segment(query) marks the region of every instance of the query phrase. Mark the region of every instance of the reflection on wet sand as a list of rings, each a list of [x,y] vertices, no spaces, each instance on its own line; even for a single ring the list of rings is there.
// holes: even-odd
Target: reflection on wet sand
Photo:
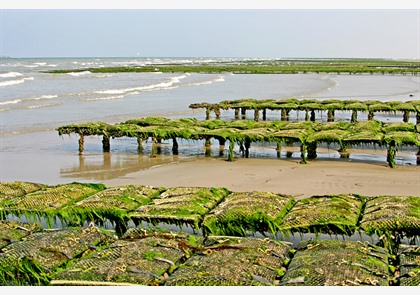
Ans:
[[[224,159],[227,155],[227,147],[218,145],[216,142],[210,145],[204,141],[196,141],[194,142],[182,141],[178,143],[177,153],[174,153],[171,141],[164,141],[156,146],[156,154],[152,154],[152,142],[145,143],[142,150],[138,151],[133,145],[131,148],[122,148],[124,145],[124,140],[120,139],[115,149],[110,152],[103,152],[85,153],[77,158],[79,163],[75,162],[69,167],[64,167],[60,169],[60,176],[64,178],[93,180],[98,181],[108,180],[118,178],[124,178],[127,174],[155,167],[187,161],[194,161],[206,157]],[[316,161],[327,161],[332,160],[336,161],[369,163],[376,164],[386,164],[386,151],[383,147],[371,146],[366,146],[347,150],[345,154],[339,152],[339,146],[329,145],[325,145],[318,148]],[[300,151],[298,146],[276,146],[272,144],[263,144],[255,144],[246,156],[241,150],[240,146],[235,146],[235,158],[241,158],[246,157],[253,158],[287,160],[300,160]],[[400,151],[396,159],[397,165],[417,165],[416,161],[415,150],[409,149]]]
[[[100,181],[121,177],[129,173],[134,172],[153,167],[181,161],[177,156],[165,156],[152,158],[147,155],[113,155],[109,152],[102,155],[86,156],[83,155],[79,156],[79,165],[75,165],[69,168],[64,168],[60,170],[61,177],[68,178],[77,178],[97,180]]]

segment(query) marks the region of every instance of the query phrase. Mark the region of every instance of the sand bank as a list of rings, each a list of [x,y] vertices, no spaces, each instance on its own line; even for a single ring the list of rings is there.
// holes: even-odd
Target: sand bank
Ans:
[[[239,158],[232,162],[228,162],[223,159],[205,158],[187,162],[177,162],[166,165],[154,167],[125,175],[125,176],[103,181],[105,185],[110,186],[134,184],[139,184],[168,187],[185,186],[225,187],[233,191],[267,191],[293,195],[298,199],[315,195],[356,193],[367,196],[384,195],[411,195],[420,196],[420,166],[397,166],[394,170],[384,164],[332,161],[314,161],[307,164],[301,164],[296,160],[288,160]]]

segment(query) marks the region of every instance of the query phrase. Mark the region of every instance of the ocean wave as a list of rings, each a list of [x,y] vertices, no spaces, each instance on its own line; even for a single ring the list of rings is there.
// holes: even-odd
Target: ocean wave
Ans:
[[[39,97],[28,98],[18,99],[1,102],[0,101],[0,105],[16,104],[25,102],[30,101],[36,101],[40,100],[49,99],[57,98],[59,96],[57,95],[43,95]]]
[[[95,77],[100,78],[109,78],[115,76],[112,74],[100,74],[102,75],[98,75]]]
[[[43,95],[39,97],[29,98],[26,100],[36,100],[49,99],[56,98],[59,96],[57,95]]]
[[[193,83],[187,84],[189,86],[196,86],[207,85],[217,82],[223,82],[225,81],[224,76],[219,76],[218,78],[206,81]]]
[[[81,72],[71,72],[67,73],[68,75],[75,76],[77,77],[87,75],[92,73],[89,71],[83,71]]]
[[[13,78],[21,76],[22,76],[24,75],[18,72],[7,72],[9,73],[0,74],[0,77],[5,78]]]
[[[4,81],[0,82],[0,87],[15,85],[23,83],[27,80],[34,80],[34,77],[27,77],[29,78],[25,78],[18,80],[12,80]]]
[[[7,101],[3,102],[0,102],[0,105],[15,104],[20,103],[23,101],[20,99],[16,99],[14,100]]]
[[[62,103],[50,103],[48,104],[33,105],[26,107],[29,109],[34,109],[38,108],[49,107],[59,105]]]
[[[118,95],[114,96],[100,97],[93,98],[81,99],[84,101],[93,101],[110,100],[122,99],[125,97],[122,95]]]
[[[95,93],[100,94],[107,94],[111,95],[120,94],[136,94],[139,92],[146,91],[150,91],[164,89],[169,89],[175,87],[174,84],[177,84],[181,82],[181,80],[185,78],[191,74],[187,73],[184,75],[173,77],[168,81],[150,85],[137,87],[128,88],[120,89],[114,89],[95,91]]]

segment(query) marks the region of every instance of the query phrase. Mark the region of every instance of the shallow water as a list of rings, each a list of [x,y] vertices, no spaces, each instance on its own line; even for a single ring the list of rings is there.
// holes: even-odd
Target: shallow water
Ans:
[[[77,136],[59,136],[55,129],[63,125],[82,122],[101,121],[112,124],[135,118],[150,116],[162,116],[170,118],[191,117],[204,120],[204,110],[190,110],[189,104],[199,102],[218,102],[222,100],[250,98],[261,99],[308,98],[326,99],[397,100],[406,101],[420,98],[420,76],[397,75],[349,75],[323,74],[235,75],[228,73],[215,74],[149,73],[122,73],[96,74],[88,72],[61,74],[49,74],[41,72],[54,69],[73,69],[89,67],[120,66],[136,66],[169,62],[194,64],[204,59],[147,59],[143,58],[95,59],[0,59],[0,161],[0,181],[24,180],[52,184],[67,181],[99,181],[121,176],[140,169],[204,156],[202,142],[180,142],[179,156],[172,156],[171,143],[165,143],[162,147],[162,154],[154,159],[148,158],[148,145],[143,155],[138,155],[136,141],[126,138],[111,140],[111,154],[102,154],[101,138],[87,138],[85,145],[86,151],[82,157],[78,155]],[[272,146],[254,145],[251,150],[251,157],[276,157],[276,151]],[[354,152],[348,160],[366,160],[382,162],[386,154],[369,154]],[[415,165],[415,158],[411,151],[407,154],[401,152],[397,154],[397,165]],[[383,114],[374,118],[386,122],[402,122],[402,114]],[[337,159],[338,153],[333,152],[319,153],[319,159]],[[350,112],[336,112],[337,120],[350,120]],[[222,119],[234,119],[233,111],[222,111]],[[290,112],[291,120],[302,119],[303,112]],[[267,112],[268,119],[280,119],[280,112]],[[219,157],[218,146],[214,145],[211,156]],[[318,113],[317,120],[326,121],[326,114]],[[299,157],[299,153],[293,153],[291,157]],[[415,118],[411,115],[410,122],[415,122]],[[361,121],[366,114],[360,114]],[[246,116],[252,119],[253,113]],[[279,156],[284,157],[286,150]]]

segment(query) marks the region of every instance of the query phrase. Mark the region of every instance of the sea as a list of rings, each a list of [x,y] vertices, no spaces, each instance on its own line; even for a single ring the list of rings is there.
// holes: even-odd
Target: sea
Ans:
[[[162,64],[184,64],[193,65],[202,63],[223,62],[235,63],[244,60],[232,58],[158,58],[128,57],[124,58],[1,58],[0,64],[0,181],[29,181],[50,184],[78,181],[98,182],[126,175],[131,172],[178,161],[191,160],[204,156],[202,143],[181,141],[178,156],[171,153],[171,143],[162,143],[162,153],[156,158],[147,157],[149,145],[146,141],[144,154],[138,154],[136,139],[123,138],[111,139],[111,153],[102,153],[101,138],[86,138],[84,155],[78,155],[77,135],[59,136],[55,128],[68,124],[99,121],[113,124],[131,119],[151,116],[173,118],[187,117],[205,119],[205,111],[189,109],[189,104],[201,102],[215,103],[220,101],[246,98],[263,99],[347,99],[393,101],[420,100],[420,76],[407,75],[357,74],[315,73],[299,74],[163,73],[158,71]],[[155,66],[156,71],[152,73],[93,73],[89,71],[75,71],[80,69],[108,67],[139,66]],[[381,149],[374,148],[371,154],[355,152],[349,156],[354,160],[372,160],[384,164],[386,155]],[[276,157],[276,152],[272,145],[262,145],[251,151],[251,157]],[[416,165],[415,153],[401,151],[397,156],[397,165]],[[382,114],[374,118],[386,122],[402,122],[402,114]],[[340,155],[333,149],[319,155],[319,159],[337,159]],[[221,119],[234,119],[232,111],[223,111]],[[267,119],[280,119],[280,112],[267,113]],[[350,120],[350,113],[337,114],[337,120]],[[47,72],[60,69],[70,70],[70,73],[54,74]],[[291,120],[298,119],[303,114],[291,113]],[[217,148],[212,156],[221,157]],[[316,120],[326,120],[326,115],[322,115]],[[409,121],[415,123],[415,117],[411,116]],[[291,157],[300,157],[297,151]]]

